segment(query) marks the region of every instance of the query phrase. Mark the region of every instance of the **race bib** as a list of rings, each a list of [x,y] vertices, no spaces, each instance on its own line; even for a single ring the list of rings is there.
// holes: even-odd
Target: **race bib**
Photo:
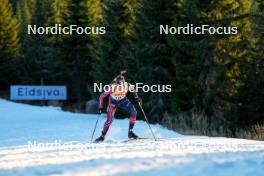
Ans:
[[[111,93],[111,97],[115,100],[120,100],[126,97],[126,95],[128,91],[128,83],[126,82],[123,84],[119,85],[115,85],[113,88],[114,92],[113,90],[113,93]]]

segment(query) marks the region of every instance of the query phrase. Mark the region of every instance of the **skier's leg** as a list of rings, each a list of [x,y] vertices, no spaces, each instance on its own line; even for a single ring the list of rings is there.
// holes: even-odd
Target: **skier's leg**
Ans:
[[[107,119],[104,125],[104,127],[102,131],[102,135],[105,136],[113,120],[113,119],[115,112],[116,109],[114,104],[110,103],[109,104],[107,111]]]
[[[133,128],[136,121],[136,118],[137,112],[133,104],[127,99],[125,101],[121,103],[119,107],[125,111],[126,111],[130,113],[129,126],[128,137],[130,138],[134,138],[134,139],[138,138],[132,131]]]
[[[133,128],[136,121],[136,118],[137,112],[133,104],[131,102],[128,108],[129,108],[130,115],[129,122],[129,130],[131,131]]]

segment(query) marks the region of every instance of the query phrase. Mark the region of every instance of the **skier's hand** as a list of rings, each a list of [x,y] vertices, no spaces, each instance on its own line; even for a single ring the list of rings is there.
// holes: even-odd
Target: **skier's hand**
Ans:
[[[142,99],[138,97],[135,97],[136,102],[141,104],[142,106]]]
[[[98,108],[98,113],[100,116],[102,112],[102,108]]]

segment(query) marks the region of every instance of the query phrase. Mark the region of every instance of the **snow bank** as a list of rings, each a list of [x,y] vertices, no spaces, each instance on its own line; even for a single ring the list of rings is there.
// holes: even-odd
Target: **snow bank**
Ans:
[[[263,176],[264,158],[264,142],[249,140],[226,138],[215,138],[199,136],[182,136],[159,125],[152,125],[155,135],[160,138],[156,142],[152,139],[148,139],[132,141],[127,141],[128,119],[114,121],[109,131],[106,142],[98,144],[90,143],[91,134],[98,115],[92,115],[64,112],[58,108],[50,107],[40,107],[15,103],[0,99],[0,176],[13,175],[62,175],[66,176],[75,175],[86,176],[133,175],[137,176],[139,175],[146,176],[161,175],[172,176],[176,175],[189,176],[193,175],[216,176],[230,175],[245,176],[250,175],[259,176]],[[152,138],[146,123],[140,120],[135,127],[135,132],[142,137]],[[99,123],[98,129],[95,136],[99,136],[106,117],[103,114]],[[34,140],[38,144],[52,144],[43,147],[43,145],[33,145]],[[33,142],[28,146],[28,141]]]

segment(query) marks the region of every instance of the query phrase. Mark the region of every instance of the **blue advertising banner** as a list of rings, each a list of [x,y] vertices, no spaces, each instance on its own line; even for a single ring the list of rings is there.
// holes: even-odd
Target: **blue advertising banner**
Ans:
[[[13,100],[66,100],[67,98],[67,90],[66,86],[36,86],[16,85],[12,85],[10,88],[10,99]]]

